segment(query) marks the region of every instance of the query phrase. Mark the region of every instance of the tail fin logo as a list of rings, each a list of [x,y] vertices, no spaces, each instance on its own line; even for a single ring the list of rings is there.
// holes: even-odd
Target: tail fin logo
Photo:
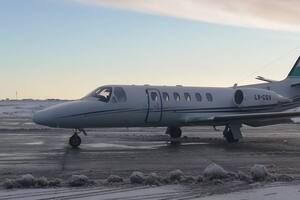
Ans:
[[[300,57],[299,57],[294,66],[290,72],[288,76],[289,77],[300,77]]]

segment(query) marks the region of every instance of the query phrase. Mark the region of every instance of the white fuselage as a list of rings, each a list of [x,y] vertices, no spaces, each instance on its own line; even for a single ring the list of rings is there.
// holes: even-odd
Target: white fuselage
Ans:
[[[65,103],[46,109],[35,114],[33,119],[36,123],[52,127],[69,128],[89,128],[112,127],[135,127],[158,126],[184,126],[193,125],[185,122],[186,117],[200,116],[207,120],[211,117],[221,115],[227,115],[235,113],[244,113],[286,110],[294,106],[287,103],[274,106],[274,104],[261,104],[254,106],[238,107],[233,100],[235,92],[238,88],[247,88],[248,86],[234,88],[196,87],[170,86],[150,86],[146,85],[142,86],[128,85],[112,85],[110,86],[104,86],[96,90],[82,99]],[[285,87],[286,83],[276,82],[277,83],[253,85],[251,87],[274,91],[279,94],[292,99],[294,91],[290,91]],[[203,123],[203,125],[225,125],[216,123]],[[122,89],[121,95],[114,93]],[[103,99],[100,95],[104,95],[107,100]],[[105,91],[100,90],[105,87]]]

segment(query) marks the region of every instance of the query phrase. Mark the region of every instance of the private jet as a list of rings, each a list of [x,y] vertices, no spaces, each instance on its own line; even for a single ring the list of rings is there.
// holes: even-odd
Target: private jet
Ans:
[[[256,127],[292,122],[291,118],[300,116],[300,112],[295,109],[300,105],[300,56],[285,80],[280,81],[276,81],[259,77],[256,78],[266,83],[249,85],[228,87],[198,87],[170,86],[132,85],[108,85],[99,87],[81,99],[56,105],[36,113],[33,117],[33,121],[38,124],[50,127],[74,129],[73,134],[69,140],[69,144],[74,147],[78,147],[81,143],[80,133],[86,134],[85,128],[122,127],[166,127],[166,133],[172,138],[180,138],[182,134],[181,127],[188,126],[224,126],[223,136],[230,143],[238,142],[242,137],[241,126],[245,125]]]

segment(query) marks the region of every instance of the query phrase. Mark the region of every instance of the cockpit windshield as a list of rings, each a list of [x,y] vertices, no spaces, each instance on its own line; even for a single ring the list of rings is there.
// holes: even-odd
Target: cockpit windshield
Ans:
[[[99,99],[100,100],[98,101],[109,102],[112,92],[112,88],[110,87],[103,87],[105,88],[101,88],[97,89],[93,95],[95,97]]]
[[[127,96],[125,90],[121,87],[100,87],[88,95],[86,96],[89,97],[94,97],[98,99],[100,101],[108,103],[108,102],[115,103],[122,103],[127,101]]]

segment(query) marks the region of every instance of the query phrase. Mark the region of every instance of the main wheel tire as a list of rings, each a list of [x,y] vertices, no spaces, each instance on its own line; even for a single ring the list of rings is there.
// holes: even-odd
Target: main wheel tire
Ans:
[[[239,139],[235,139],[233,136],[233,134],[231,130],[232,129],[227,129],[229,130],[225,130],[223,133],[224,136],[228,143],[236,143],[240,140]]]
[[[182,134],[182,132],[180,128],[178,127],[168,127],[166,133],[166,134],[170,135],[171,138],[180,138]]]
[[[74,134],[74,135],[70,137],[69,142],[69,143],[71,146],[76,148],[76,147],[80,146],[81,142],[81,138],[76,134]]]

